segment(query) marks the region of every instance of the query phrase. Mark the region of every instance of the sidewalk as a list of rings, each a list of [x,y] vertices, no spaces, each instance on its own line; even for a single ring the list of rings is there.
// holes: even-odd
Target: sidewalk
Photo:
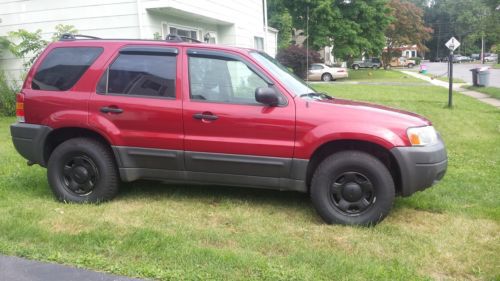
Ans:
[[[482,102],[493,106],[500,109],[500,100],[493,98],[488,95],[481,93],[462,88],[461,87],[462,84],[453,83],[453,90],[460,93],[477,99]],[[431,79],[430,77],[414,72],[401,70],[401,72],[407,75],[424,80],[434,85],[442,87],[447,88],[449,87],[449,83],[435,79]]]
[[[68,280],[75,281],[83,280],[88,281],[140,281],[139,279],[135,279],[85,270],[63,265],[40,262],[32,261],[20,258],[0,255],[0,280],[19,281],[64,281]]]

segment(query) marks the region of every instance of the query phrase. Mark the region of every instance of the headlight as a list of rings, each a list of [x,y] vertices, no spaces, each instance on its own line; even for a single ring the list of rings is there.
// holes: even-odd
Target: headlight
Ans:
[[[433,127],[434,126],[427,126],[423,127],[419,127],[409,128],[407,131],[407,135],[411,144],[414,146],[424,146],[431,145],[437,143],[438,139],[437,133]]]

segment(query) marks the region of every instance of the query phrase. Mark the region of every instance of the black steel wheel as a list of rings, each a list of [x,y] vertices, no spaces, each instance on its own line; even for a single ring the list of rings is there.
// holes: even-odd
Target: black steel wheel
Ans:
[[[365,211],[372,206],[376,199],[374,195],[374,187],[370,180],[363,174],[356,172],[346,172],[341,174],[335,179],[332,182],[330,186],[330,198],[331,202],[335,208],[347,215],[357,215]]]
[[[47,171],[49,183],[52,190],[58,200],[66,202],[85,203],[96,203],[112,199],[118,193],[118,173],[111,150],[104,144],[93,139],[87,138],[76,138],[65,141],[54,149],[50,157],[48,163]]]
[[[392,177],[386,166],[377,158],[367,153],[359,151],[344,151],[333,154],[325,159],[318,167],[314,173],[311,184],[310,194],[313,203],[319,215],[328,223],[369,226],[377,224],[390,212],[395,196],[395,189]]]

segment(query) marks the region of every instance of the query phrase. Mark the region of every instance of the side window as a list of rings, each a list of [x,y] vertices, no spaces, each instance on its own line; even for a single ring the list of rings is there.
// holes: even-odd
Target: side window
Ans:
[[[322,70],[323,68],[323,66],[322,65],[318,65],[316,64],[311,66],[311,70]]]
[[[200,57],[190,56],[189,61],[190,91],[191,100],[202,100],[218,102],[244,104],[258,104],[255,99],[255,89],[261,87],[268,87],[267,83],[244,63],[236,60],[228,60],[216,58]]]
[[[141,53],[142,54],[133,54],[125,53],[119,55],[102,76],[97,87],[97,93],[123,95],[146,96],[164,97],[175,98],[176,56]]]
[[[32,81],[32,89],[37,90],[60,91],[66,91],[72,88],[86,71],[103,51],[103,49],[98,47],[65,47],[61,48],[55,48],[47,55],[37,70]]]

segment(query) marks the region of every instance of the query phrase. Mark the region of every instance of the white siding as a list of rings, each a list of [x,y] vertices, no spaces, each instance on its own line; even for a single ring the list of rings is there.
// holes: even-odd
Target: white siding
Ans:
[[[172,25],[192,27],[198,29],[200,38],[208,32],[215,32],[217,36],[217,43],[221,44],[241,47],[254,48],[254,36],[266,38],[266,50],[270,55],[274,56],[276,52],[276,32],[268,31],[267,38],[264,30],[262,0],[138,0],[0,0],[0,36],[22,28],[32,32],[41,29],[45,40],[50,40],[57,24],[73,25],[81,33],[106,38],[141,38],[151,39],[156,32],[161,33],[162,22]],[[7,55],[0,59],[0,66],[13,76],[18,76],[22,68],[22,61]]]

